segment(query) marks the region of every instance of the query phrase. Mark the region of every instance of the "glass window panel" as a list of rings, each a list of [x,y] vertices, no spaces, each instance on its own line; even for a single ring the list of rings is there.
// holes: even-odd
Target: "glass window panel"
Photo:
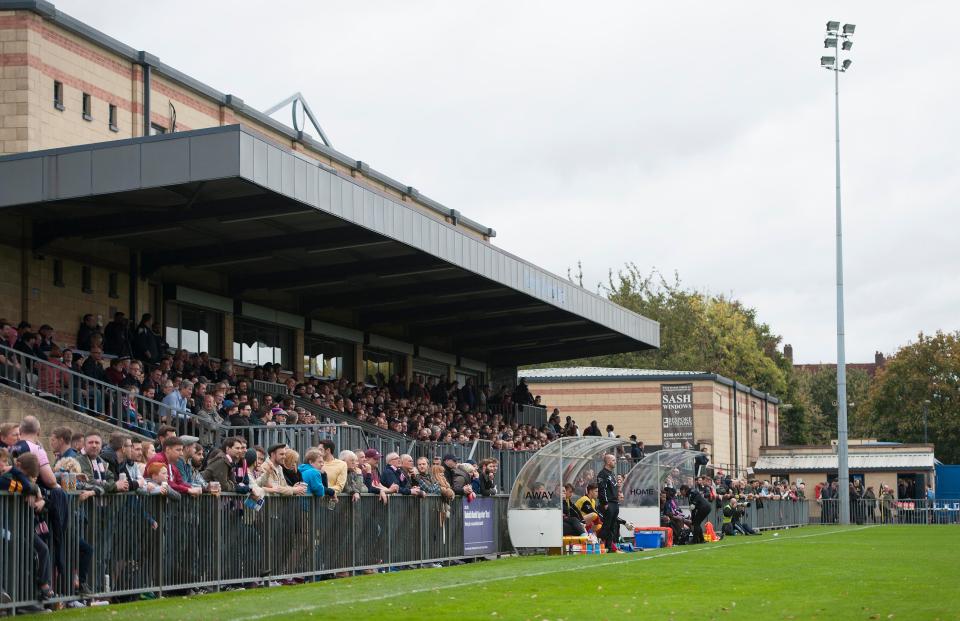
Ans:
[[[176,327],[166,326],[166,340],[169,346],[173,348],[179,348],[179,332]]]
[[[183,329],[180,333],[182,343],[181,347],[191,353],[201,351],[198,349],[199,341],[199,333],[193,330]]]

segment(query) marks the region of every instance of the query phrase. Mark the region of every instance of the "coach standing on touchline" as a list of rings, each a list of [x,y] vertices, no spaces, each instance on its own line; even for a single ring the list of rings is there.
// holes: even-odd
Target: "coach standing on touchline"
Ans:
[[[597,476],[598,494],[598,502],[602,517],[603,524],[598,535],[603,540],[606,547],[609,552],[619,551],[616,546],[620,527],[619,512],[619,491],[615,474],[616,458],[614,454],[604,454],[604,467]]]

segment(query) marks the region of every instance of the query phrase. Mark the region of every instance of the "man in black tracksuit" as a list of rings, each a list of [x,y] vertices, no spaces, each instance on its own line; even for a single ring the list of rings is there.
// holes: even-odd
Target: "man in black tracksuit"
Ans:
[[[679,490],[681,495],[688,498],[691,511],[691,520],[693,531],[694,543],[704,543],[704,537],[702,524],[710,512],[710,504],[698,490],[692,489],[686,485],[682,485]]]
[[[620,521],[619,516],[619,491],[615,472],[616,460],[615,455],[608,454],[604,455],[604,467],[597,476],[598,494],[598,507],[601,512],[603,524],[598,535],[610,552],[617,550],[616,545],[619,538]]]

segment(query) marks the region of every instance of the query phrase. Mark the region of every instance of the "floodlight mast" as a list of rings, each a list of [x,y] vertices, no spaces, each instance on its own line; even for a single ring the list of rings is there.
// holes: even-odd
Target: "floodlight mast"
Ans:
[[[841,61],[841,51],[849,51],[853,45],[850,39],[855,29],[854,24],[845,24],[841,30],[839,21],[828,21],[826,28],[828,34],[823,47],[836,49],[836,57],[821,57],[821,66],[834,72],[835,84],[835,149],[836,253],[837,313],[837,417],[838,442],[837,446],[838,468],[838,508],[839,524],[850,524],[847,404],[845,348],[845,332],[843,278],[842,229],[840,158],[839,89],[839,74],[848,70],[852,62],[848,59]]]

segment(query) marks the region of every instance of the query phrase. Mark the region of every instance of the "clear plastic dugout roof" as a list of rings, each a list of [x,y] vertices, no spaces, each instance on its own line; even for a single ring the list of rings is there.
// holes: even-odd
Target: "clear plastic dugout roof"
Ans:
[[[571,483],[576,487],[595,482],[597,474],[603,465],[603,456],[607,453],[616,453],[619,447],[629,447],[629,442],[620,439],[600,437],[564,437],[548,444],[527,461],[519,473],[511,492],[509,510],[561,509],[562,491],[564,483]]]
[[[678,488],[684,484],[693,486],[697,470],[697,458],[703,456],[702,452],[683,449],[666,449],[652,453],[636,464],[625,477],[622,488],[624,499],[620,507],[659,507],[659,493],[667,486]]]

